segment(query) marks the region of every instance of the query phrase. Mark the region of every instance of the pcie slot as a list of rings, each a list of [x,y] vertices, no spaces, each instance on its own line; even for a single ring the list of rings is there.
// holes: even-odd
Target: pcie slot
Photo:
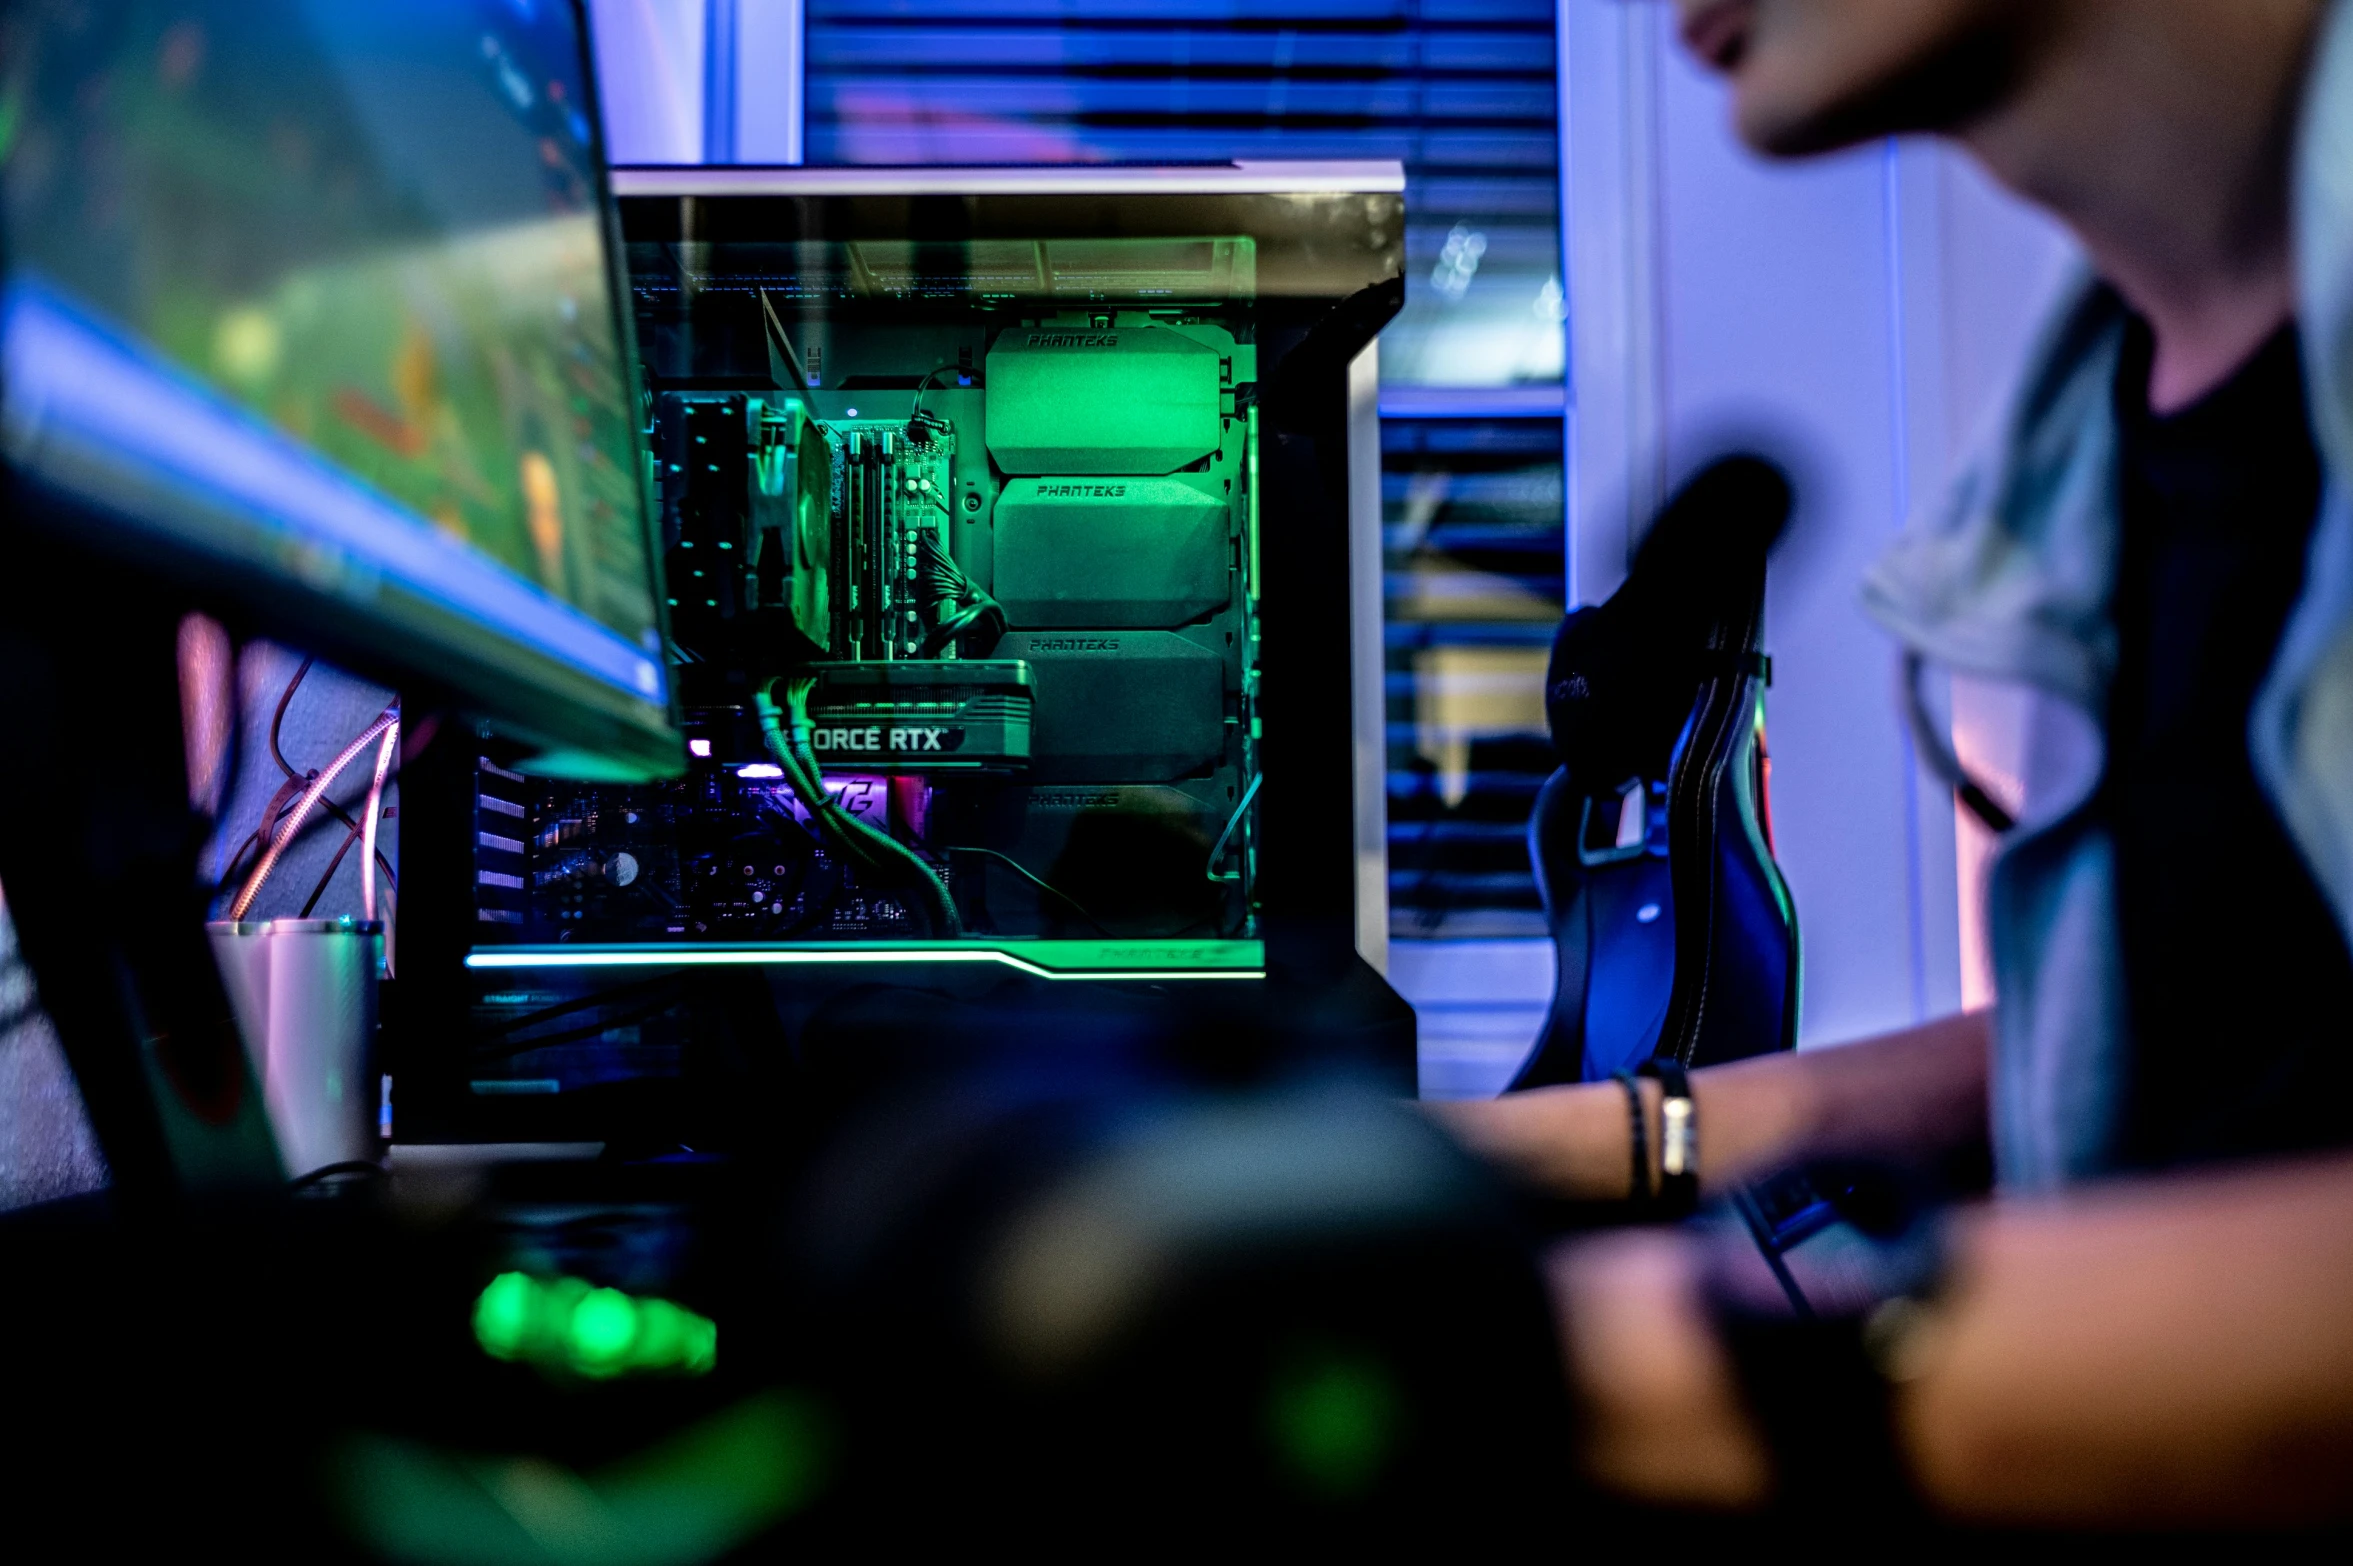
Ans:
[[[892,529],[889,525],[889,472],[892,468],[892,440],[885,434],[875,444],[872,464],[866,468],[866,490],[870,523],[866,532],[866,602],[874,605],[867,623],[873,626],[873,655],[877,658],[889,658],[897,643],[888,620],[893,598],[889,590],[889,566],[892,562]]]
[[[855,660],[866,657],[866,587],[863,566],[865,543],[863,522],[866,497],[864,478],[866,438],[855,432],[849,437],[850,451],[844,487],[844,506],[850,529],[850,547],[837,564],[837,572],[846,583],[850,612],[850,639],[847,656]]]
[[[852,490],[856,498],[856,526],[851,568],[854,590],[856,648],[852,656],[863,659],[877,656],[875,610],[877,582],[871,565],[879,526],[875,503],[874,467],[876,460],[875,439],[862,433],[856,437],[858,458],[852,474]]]
[[[863,576],[860,565],[863,555],[863,489],[864,437],[854,432],[848,436],[843,493],[843,519],[846,547],[837,558],[836,572],[845,589],[847,642],[845,656],[853,660],[863,658]]]
[[[828,597],[833,608],[833,635],[826,640],[826,646],[836,658],[856,658],[856,617],[849,609],[849,576],[843,576]],[[837,570],[846,567],[849,558],[849,486],[846,481],[842,486],[842,504],[827,524],[833,535],[833,561]]]

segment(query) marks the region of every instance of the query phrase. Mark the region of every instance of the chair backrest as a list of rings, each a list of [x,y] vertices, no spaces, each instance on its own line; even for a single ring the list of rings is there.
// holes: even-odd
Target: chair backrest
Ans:
[[[1603,607],[1571,613],[1556,636],[1547,682],[1548,721],[1562,764],[1543,787],[1529,825],[1530,853],[1556,950],[1556,988],[1544,1028],[1512,1089],[1604,1078],[1656,1055],[1698,1066],[1794,1047],[1799,998],[1799,944],[1795,909],[1771,850],[1763,706],[1771,665],[1759,652],[1767,555],[1790,511],[1790,490],[1778,469],[1749,457],[1722,460],[1683,487],[1659,517],[1622,588]]]

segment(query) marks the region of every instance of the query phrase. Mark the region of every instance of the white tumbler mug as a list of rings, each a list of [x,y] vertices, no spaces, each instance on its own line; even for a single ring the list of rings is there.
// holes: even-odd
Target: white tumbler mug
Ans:
[[[288,1172],[297,1178],[337,1164],[372,1160],[379,1155],[374,1044],[383,934],[382,923],[342,919],[277,919],[261,925],[217,923],[209,926],[223,978],[261,1079],[269,1118]]]

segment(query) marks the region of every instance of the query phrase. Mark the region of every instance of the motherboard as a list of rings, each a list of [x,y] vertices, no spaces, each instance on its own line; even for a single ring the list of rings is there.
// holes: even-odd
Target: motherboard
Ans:
[[[1253,935],[1257,753],[1255,354],[1246,302],[1050,308],[970,291],[947,298],[876,292],[824,302],[707,287],[684,306],[675,291],[639,290],[670,624],[691,759],[681,779],[628,788],[526,778],[484,759],[477,807],[478,937],[484,943],[853,942],[925,937],[1234,938]],[[887,276],[853,253],[843,276]]]

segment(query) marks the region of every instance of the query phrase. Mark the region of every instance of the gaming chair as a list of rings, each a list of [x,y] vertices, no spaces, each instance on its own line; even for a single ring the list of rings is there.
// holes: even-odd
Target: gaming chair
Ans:
[[[1604,605],[1570,613],[1556,635],[1547,675],[1547,723],[1562,765],[1543,786],[1529,824],[1529,848],[1556,954],[1556,990],[1538,1042],[1508,1090],[1607,1078],[1650,1057],[1672,1057],[1690,1068],[1794,1047],[1799,1000],[1799,941],[1794,905],[1772,853],[1762,707],[1771,664],[1759,651],[1767,555],[1789,515],[1792,492],[1780,471],[1756,457],[1730,457],[1707,468],[1673,496],[1646,539],[1624,584]]]

